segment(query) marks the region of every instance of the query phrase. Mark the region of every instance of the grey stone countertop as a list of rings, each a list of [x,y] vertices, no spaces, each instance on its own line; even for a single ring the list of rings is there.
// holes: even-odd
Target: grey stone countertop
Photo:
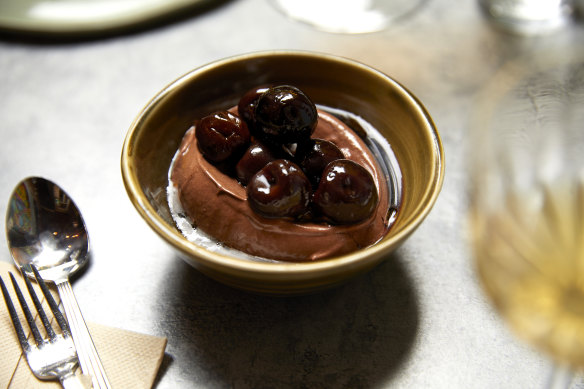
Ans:
[[[475,97],[500,65],[520,53],[552,47],[568,51],[584,47],[584,24],[575,23],[552,34],[535,37],[513,36],[494,29],[481,13],[475,1],[430,0],[408,18],[382,32],[359,35],[330,34],[286,18],[266,0],[233,0],[137,31],[89,39],[52,40],[0,35],[0,200],[0,216],[6,213],[7,200],[15,184],[26,176],[40,175],[58,182],[73,197],[83,213],[91,238],[92,261],[88,269],[72,284],[87,321],[169,338],[166,353],[155,388],[543,388],[551,368],[549,360],[515,338],[494,310],[480,288],[467,243],[466,222],[466,141]],[[446,161],[446,174],[442,193],[426,221],[397,252],[374,270],[337,288],[314,295],[290,298],[263,297],[232,289],[207,278],[181,260],[142,220],[126,196],[120,173],[120,157],[123,140],[134,117],[158,90],[193,68],[234,54],[271,49],[300,49],[329,53],[355,59],[382,71],[401,82],[421,100],[431,114],[443,139]],[[0,242],[0,261],[12,262],[4,238]]]

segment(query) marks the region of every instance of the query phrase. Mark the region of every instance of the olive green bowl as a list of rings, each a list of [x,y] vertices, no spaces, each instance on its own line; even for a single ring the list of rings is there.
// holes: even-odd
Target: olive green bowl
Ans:
[[[272,51],[241,55],[217,61],[193,70],[167,86],[152,99],[132,123],[124,143],[121,160],[122,175],[129,198],[148,225],[190,264],[208,276],[233,287],[256,292],[282,295],[314,292],[337,284],[371,269],[389,256],[420,224],[434,205],[442,185],[444,174],[444,156],[440,138],[431,118],[422,105],[407,89],[388,76],[370,67],[348,59],[317,53],[290,51]],[[395,222],[386,236],[376,244],[349,254],[309,263],[293,263],[256,261],[215,253],[188,241],[177,228],[170,214],[166,193],[169,167],[183,135],[194,119],[215,111],[235,105],[243,93],[253,87],[267,83],[287,83],[299,87],[317,104],[345,110],[358,115],[375,127],[389,142],[401,169],[403,190],[401,203]]]

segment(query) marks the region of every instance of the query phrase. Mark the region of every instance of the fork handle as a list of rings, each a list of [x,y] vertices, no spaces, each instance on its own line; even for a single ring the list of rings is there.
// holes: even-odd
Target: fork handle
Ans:
[[[69,281],[57,282],[57,286],[71,330],[72,337],[77,350],[82,372],[92,377],[93,381],[93,387],[96,389],[111,389],[106,374],[84,319],[76,299]]]
[[[91,380],[88,376],[79,376],[73,373],[62,377],[61,377],[60,381],[63,388],[66,389],[92,389]]]

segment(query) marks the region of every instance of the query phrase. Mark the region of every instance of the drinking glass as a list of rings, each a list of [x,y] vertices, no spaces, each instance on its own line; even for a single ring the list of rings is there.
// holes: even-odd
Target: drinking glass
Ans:
[[[478,0],[480,6],[493,23],[505,30],[516,33],[530,35],[544,34],[555,30],[569,23],[573,12],[574,4],[574,0]]]
[[[556,368],[549,381],[565,388],[571,377],[571,372],[584,368],[584,56],[576,54],[565,56],[544,52],[541,57],[537,56],[515,61],[502,69],[488,85],[478,100],[476,116],[472,126],[469,158],[470,162],[470,227],[476,267],[482,285],[498,311],[517,335],[554,359]]]
[[[379,31],[408,16],[427,0],[270,0],[275,7],[287,16],[310,25],[320,30],[337,33],[365,33]]]

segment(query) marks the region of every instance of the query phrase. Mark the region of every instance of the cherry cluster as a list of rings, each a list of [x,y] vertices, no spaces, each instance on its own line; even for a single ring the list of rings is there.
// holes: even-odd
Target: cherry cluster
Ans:
[[[332,142],[311,137],[319,120],[315,104],[299,89],[291,85],[258,86],[244,94],[238,104],[238,115],[229,111],[220,111],[206,116],[196,123],[195,134],[199,149],[206,159],[237,179],[246,189],[249,203],[254,212],[266,217],[317,221],[321,220],[335,224],[348,224],[362,221],[371,215],[378,202],[377,188],[371,175],[364,167],[346,158],[340,149]]]

